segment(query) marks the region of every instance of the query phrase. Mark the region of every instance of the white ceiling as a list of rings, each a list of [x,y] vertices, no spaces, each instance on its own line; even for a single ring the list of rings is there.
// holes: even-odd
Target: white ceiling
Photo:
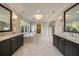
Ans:
[[[38,13],[37,12],[37,10],[39,10],[41,15],[42,13],[44,17],[41,19],[41,22],[48,22],[48,21],[51,17],[53,15],[58,11],[63,8],[65,8],[63,7],[69,4],[66,3],[8,3],[10,4],[6,4],[18,13],[22,15],[24,19],[28,21],[29,22],[35,22],[36,21],[34,17],[34,14]]]

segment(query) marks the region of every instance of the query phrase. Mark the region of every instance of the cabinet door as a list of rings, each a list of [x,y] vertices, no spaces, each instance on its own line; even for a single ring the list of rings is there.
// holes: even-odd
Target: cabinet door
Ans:
[[[12,39],[11,37],[11,54],[13,54],[17,49],[17,37],[13,37]]]
[[[64,55],[64,47],[65,49],[64,44],[64,38],[59,37],[58,40],[59,38],[58,44],[58,48],[63,55]]]
[[[75,43],[74,44],[74,56],[79,56],[79,44]]]
[[[58,43],[57,36],[55,35],[53,35],[53,45],[56,47],[58,47]]]
[[[6,39],[8,40],[2,41],[0,43],[0,56],[9,56],[10,54],[10,39]]]
[[[22,47],[23,43],[23,35],[20,35],[20,44]]]
[[[65,40],[65,56],[73,56],[74,54],[74,43],[68,40]]]
[[[18,48],[22,46],[23,44],[23,35],[19,35],[18,38]]]
[[[77,44],[76,52],[76,56],[79,56],[79,44]]]

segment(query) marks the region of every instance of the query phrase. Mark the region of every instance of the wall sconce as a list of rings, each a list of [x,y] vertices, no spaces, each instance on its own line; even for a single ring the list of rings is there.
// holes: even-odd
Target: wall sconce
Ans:
[[[16,22],[17,17],[13,12],[13,23],[12,21],[13,27],[13,33],[16,33],[16,27],[17,23]]]
[[[13,18],[13,22],[16,22],[14,21],[18,18],[17,17],[16,13],[13,12],[12,14]]]
[[[58,18],[62,23],[64,19],[64,17],[63,16],[59,16]]]
[[[14,20],[18,18],[17,17],[14,13],[13,15],[13,18]]]
[[[13,33],[16,33],[16,27],[13,27]]]

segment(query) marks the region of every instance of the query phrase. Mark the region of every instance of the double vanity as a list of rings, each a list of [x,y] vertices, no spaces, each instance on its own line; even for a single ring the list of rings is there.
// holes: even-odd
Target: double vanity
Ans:
[[[15,51],[16,53],[16,50],[20,48],[23,44],[23,34],[22,33],[20,34],[12,34],[1,36],[0,37],[0,56],[11,56]]]
[[[73,39],[74,38],[65,37],[60,35],[60,36],[56,34],[53,34],[53,44],[63,55],[68,56],[79,56],[79,40]]]

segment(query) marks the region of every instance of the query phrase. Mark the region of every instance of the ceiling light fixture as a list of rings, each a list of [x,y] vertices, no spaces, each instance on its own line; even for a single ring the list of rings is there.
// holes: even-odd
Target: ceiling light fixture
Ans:
[[[34,16],[36,20],[39,20],[43,18],[43,15],[39,13],[41,12],[38,10],[37,11],[37,12]]]
[[[41,14],[36,14],[34,15],[35,19],[39,20],[42,19],[43,15]]]

